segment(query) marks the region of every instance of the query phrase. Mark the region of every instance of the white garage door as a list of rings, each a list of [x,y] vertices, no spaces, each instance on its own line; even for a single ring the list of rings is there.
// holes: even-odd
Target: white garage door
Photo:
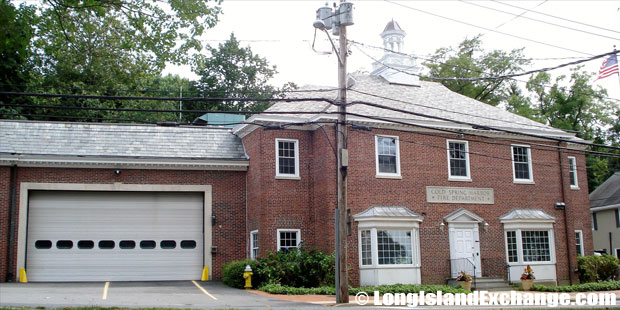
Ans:
[[[141,192],[32,191],[29,195],[26,266],[29,281],[130,281],[153,280],[191,280],[200,278],[203,266],[203,193]]]

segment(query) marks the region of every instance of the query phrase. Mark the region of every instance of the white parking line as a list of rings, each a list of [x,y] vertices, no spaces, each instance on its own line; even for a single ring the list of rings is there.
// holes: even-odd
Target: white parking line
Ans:
[[[212,295],[199,285],[196,281],[192,280],[192,283],[197,287],[206,295],[212,298],[212,299],[217,300],[217,298]]]
[[[106,282],[104,288],[102,298],[102,300],[106,300],[107,298],[108,290],[109,286],[109,282]]]

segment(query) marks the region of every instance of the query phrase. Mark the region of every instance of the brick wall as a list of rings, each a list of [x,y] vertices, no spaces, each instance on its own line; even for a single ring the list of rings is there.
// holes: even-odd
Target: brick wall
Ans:
[[[471,182],[448,181],[446,138],[466,140],[457,136],[442,137],[388,130],[358,131],[350,130],[349,137],[348,205],[354,215],[372,206],[404,206],[426,217],[419,227],[423,283],[444,283],[450,275],[450,253],[448,229],[439,230],[445,216],[456,209],[463,207],[482,217],[489,225],[486,231],[480,226],[481,261],[483,276],[506,277],[504,229],[498,218],[513,209],[541,209],[556,218],[554,229],[558,280],[569,280],[568,272],[576,267],[574,229],[583,230],[586,253],[592,250],[586,173],[583,154],[563,154],[565,167],[564,179],[565,189],[563,198],[558,151],[553,149],[532,146],[534,184],[513,184],[510,145],[496,144],[510,141],[469,139]],[[247,152],[252,158],[248,175],[248,196],[255,206],[250,207],[259,223],[250,220],[252,227],[260,227],[260,238],[261,255],[274,250],[276,245],[276,229],[290,224],[302,229],[303,240],[332,254],[334,247],[333,231],[334,210],[336,206],[336,160],[328,140],[336,147],[333,127],[327,126],[324,131],[295,131],[291,130],[269,131],[257,130],[243,139]],[[426,203],[426,186],[494,188],[495,201],[494,205]],[[400,136],[400,158],[402,179],[380,179],[375,177],[375,134]],[[275,138],[294,138],[300,141],[301,180],[275,180]],[[353,221],[352,234],[348,239],[350,277],[352,285],[359,284],[357,225]],[[566,156],[577,156],[580,190],[570,190]],[[561,200],[567,203],[569,242],[567,247],[563,210],[556,210],[553,205]],[[314,242],[310,243],[307,230],[314,231]],[[568,268],[567,252],[571,255],[572,268]],[[532,144],[522,140],[519,144]],[[311,208],[313,213],[303,212]],[[552,147],[558,144],[548,143]]]
[[[213,214],[216,215],[217,221],[212,233],[213,245],[218,247],[217,254],[213,255],[213,277],[217,279],[221,276],[221,266],[225,262],[245,257],[246,238],[245,219],[245,172],[215,171],[152,170],[143,170],[123,169],[121,175],[116,175],[113,169],[73,169],[51,168],[18,168],[17,206],[19,206],[19,183],[25,182],[68,183],[109,184],[120,182],[127,184],[158,184],[181,185],[212,185]],[[0,167],[0,219],[2,223],[0,231],[0,250],[1,260],[0,281],[6,281],[7,269],[6,264],[8,240],[8,223],[10,168],[6,167]],[[17,239],[13,246],[16,254]],[[13,267],[16,262],[15,254],[13,258]],[[16,209],[16,223],[19,215]]]

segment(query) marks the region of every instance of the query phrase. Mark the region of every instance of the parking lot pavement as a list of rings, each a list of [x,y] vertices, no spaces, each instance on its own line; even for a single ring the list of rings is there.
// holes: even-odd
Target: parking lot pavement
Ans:
[[[317,305],[284,300],[250,293],[245,291],[228,287],[218,282],[180,281],[168,281],[166,282],[109,282],[75,283],[0,283],[0,306],[39,307],[49,308],[91,306],[143,308],[199,308],[203,309],[236,308],[284,308],[289,309],[298,308],[317,307]]]

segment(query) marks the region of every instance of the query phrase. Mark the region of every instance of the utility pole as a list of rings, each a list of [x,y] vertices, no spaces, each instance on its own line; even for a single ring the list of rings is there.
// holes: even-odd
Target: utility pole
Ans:
[[[347,232],[348,220],[347,197],[347,169],[348,165],[346,101],[347,74],[346,69],[348,52],[346,34],[346,26],[353,25],[352,10],[352,3],[341,1],[340,6],[333,11],[327,6],[317,9],[317,20],[313,24],[315,28],[326,32],[338,59],[338,120],[336,125],[337,153],[337,207],[335,219],[336,276],[336,303],[349,303],[348,276],[347,263],[348,259]],[[337,49],[326,30],[333,28],[334,35],[339,35],[339,49]]]
[[[338,248],[339,252],[338,261],[338,272],[337,303],[349,303],[347,260],[348,255],[347,236],[347,173],[348,161],[346,113],[346,69],[347,53],[346,26],[340,24],[340,36],[339,38],[340,52],[339,56],[341,61],[338,62],[338,85],[339,89],[338,104],[338,122],[336,126],[337,130],[338,168],[338,237]]]

